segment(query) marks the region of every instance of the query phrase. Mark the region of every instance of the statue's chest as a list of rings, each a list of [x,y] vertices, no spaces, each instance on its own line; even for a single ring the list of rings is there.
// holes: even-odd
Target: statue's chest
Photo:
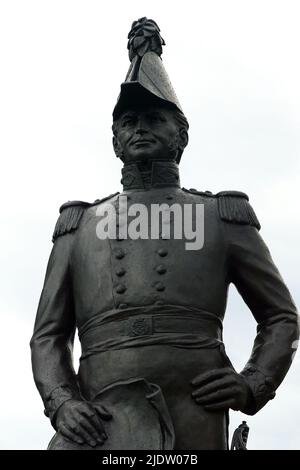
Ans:
[[[206,271],[220,264],[224,258],[224,251],[222,234],[214,205],[185,193],[179,189],[168,188],[159,190],[127,193],[121,194],[112,200],[95,208],[93,213],[84,223],[78,235],[74,251],[74,257],[75,263],[85,275],[98,277],[110,272],[118,278],[130,277],[132,282],[160,282],[167,275],[200,277]]]

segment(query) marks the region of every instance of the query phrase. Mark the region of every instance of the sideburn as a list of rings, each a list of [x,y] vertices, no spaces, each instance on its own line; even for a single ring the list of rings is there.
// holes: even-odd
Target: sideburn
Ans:
[[[174,138],[169,142],[168,147],[170,153],[170,157],[174,160],[176,159],[180,145],[180,137],[179,132],[177,132]]]

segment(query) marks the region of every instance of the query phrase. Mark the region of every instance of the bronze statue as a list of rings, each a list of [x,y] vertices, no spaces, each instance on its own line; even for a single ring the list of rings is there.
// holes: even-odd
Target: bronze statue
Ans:
[[[154,21],[143,18],[133,23],[128,44],[131,65],[113,113],[113,142],[115,153],[123,162],[122,177],[123,191],[91,203],[72,201],[62,205],[53,236],[54,246],[50,257],[31,342],[34,378],[44,403],[45,411],[57,433],[49,445],[50,449],[228,449],[228,412],[230,408],[252,415],[258,411],[272,398],[290,367],[299,334],[296,307],[259,233],[260,225],[245,193],[234,191],[223,191],[216,193],[181,188],[178,167],[184,149],[188,142],[188,124],[160,58],[164,42]],[[156,238],[129,238],[121,218],[117,218],[117,236],[100,239],[97,232],[101,209],[112,207],[120,217],[124,197],[129,207],[137,203],[149,210],[155,204],[204,206],[204,243],[200,250],[186,249],[186,239],[166,236],[161,229]],[[222,321],[225,313],[228,289],[231,282],[236,286],[257,322],[257,334],[251,356],[242,372],[236,372],[226,354],[222,338]],[[81,343],[82,353],[78,375],[74,372],[72,358],[73,337],[77,327]]]

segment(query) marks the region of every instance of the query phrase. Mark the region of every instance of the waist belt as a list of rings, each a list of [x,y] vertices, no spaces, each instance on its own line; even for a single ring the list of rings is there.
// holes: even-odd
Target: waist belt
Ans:
[[[190,335],[222,341],[222,327],[218,318],[214,319],[212,315],[209,319],[205,318],[201,318],[201,312],[198,313],[199,319],[195,315],[191,315],[184,313],[182,315],[158,314],[136,315],[130,318],[120,319],[113,321],[91,325],[90,328],[85,330],[80,336],[83,352],[98,343],[120,338],[123,342],[125,338],[131,339],[142,337],[166,336],[172,338],[172,336],[185,335]]]

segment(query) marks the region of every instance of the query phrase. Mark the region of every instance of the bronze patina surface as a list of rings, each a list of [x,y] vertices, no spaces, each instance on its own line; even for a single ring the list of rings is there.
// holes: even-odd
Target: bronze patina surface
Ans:
[[[164,42],[154,21],[143,18],[133,24],[128,43],[131,65],[113,113],[113,141],[115,153],[123,161],[122,180],[123,190],[93,203],[71,201],[62,205],[53,236],[54,246],[50,257],[31,342],[34,379],[44,402],[45,412],[57,432],[50,444],[51,449],[228,449],[228,412],[230,408],[253,416],[272,398],[290,367],[299,333],[296,308],[289,292],[281,277],[259,232],[260,225],[246,195],[238,191],[222,191],[216,194],[180,187],[179,162],[188,141],[188,123],[173,89],[160,56]],[[138,203],[150,211],[153,204],[204,205],[204,246],[197,250],[186,250],[186,238],[167,238],[161,230],[157,238],[133,239],[124,237],[124,225],[119,224],[116,238],[101,239],[96,235],[100,209],[109,204],[119,214],[125,195],[128,207]],[[257,323],[257,334],[249,361],[240,373],[235,370],[226,354],[222,338],[222,326],[230,283],[234,284],[251,311]],[[82,349],[78,376],[74,371],[72,357],[73,338],[77,327]],[[238,447],[243,449],[246,433]]]

